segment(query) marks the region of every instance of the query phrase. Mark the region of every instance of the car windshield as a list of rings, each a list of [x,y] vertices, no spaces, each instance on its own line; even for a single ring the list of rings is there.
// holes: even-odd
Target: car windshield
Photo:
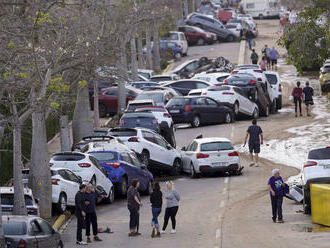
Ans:
[[[1,205],[14,205],[14,194],[1,194]],[[33,201],[31,197],[32,196],[26,195],[24,195],[25,201],[26,206],[31,206],[33,205]]]
[[[229,142],[212,142],[208,143],[205,143],[201,145],[201,151],[211,151],[228,150],[233,150],[233,147],[231,143]]]
[[[179,37],[177,33],[170,33],[168,36],[163,38],[163,39],[170,40],[179,40]]]
[[[117,154],[114,152],[89,152],[89,154],[93,155],[98,161],[103,162],[101,161],[106,161],[117,160]]]
[[[134,111],[140,106],[152,105],[151,101],[150,103],[146,102],[142,102],[144,103],[133,103],[129,104],[127,110],[130,111]]]
[[[110,133],[112,136],[119,137],[128,137],[135,136],[137,135],[137,131],[133,129],[114,129],[110,131]]]
[[[77,161],[81,160],[85,158],[85,156],[81,154],[55,154],[52,158],[52,160],[57,161]]]
[[[102,130],[103,131],[100,130],[96,131],[95,129],[93,135],[94,136],[107,136],[107,132],[108,133],[105,129],[104,131]]]
[[[163,76],[165,77],[156,77],[150,78],[151,81],[156,82],[168,81],[172,80],[171,77],[167,76]]]
[[[322,149],[318,149],[310,151],[308,155],[308,159],[321,160],[330,160],[330,148],[324,148]]]
[[[25,235],[27,232],[27,227],[25,222],[13,221],[4,221],[3,224],[3,229],[4,235],[14,235],[12,236],[21,235]]]
[[[185,105],[185,103],[189,102],[189,99],[181,98],[173,98],[168,102],[167,107],[176,106],[181,106]]]
[[[273,74],[266,74],[266,77],[269,83],[273,85],[276,85],[277,83],[277,76]]]
[[[150,99],[154,101],[155,103],[159,103],[164,101],[163,98],[163,93],[154,93],[150,94],[139,94],[136,98],[136,100],[143,100]]]

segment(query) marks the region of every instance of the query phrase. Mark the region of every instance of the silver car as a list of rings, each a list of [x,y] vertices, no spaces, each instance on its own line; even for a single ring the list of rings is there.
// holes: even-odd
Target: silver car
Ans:
[[[6,248],[15,248],[19,247],[32,248],[42,247],[53,248],[64,248],[63,243],[60,234],[56,231],[44,220],[38,217],[20,216],[16,216],[8,215],[6,216],[2,216],[3,228],[4,233],[5,237]]]

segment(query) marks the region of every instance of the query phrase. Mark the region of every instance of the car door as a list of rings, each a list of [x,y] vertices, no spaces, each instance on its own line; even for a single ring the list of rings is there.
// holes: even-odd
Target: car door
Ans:
[[[191,163],[193,163],[194,165],[195,160],[194,160],[196,152],[195,151],[197,150],[198,144],[196,141],[194,141],[186,147],[185,151],[183,151],[182,162],[183,160],[183,169],[186,173],[190,173],[191,171]]]
[[[72,172],[70,170],[66,170],[66,173],[68,177],[68,186],[71,188],[69,189],[70,195],[68,195],[68,203],[70,206],[74,206],[75,204],[75,196],[76,194],[79,190],[80,181],[78,177]]]
[[[108,194],[111,188],[111,184],[112,184],[106,173],[104,169],[100,164],[97,159],[91,156],[89,156],[90,161],[92,162],[94,166],[93,165],[94,172],[96,176],[97,184],[96,186],[101,186],[106,192]]]
[[[159,157],[161,160],[160,162],[163,164],[172,166],[175,158],[175,149],[166,141],[160,135],[156,134],[154,134],[154,137],[161,153],[160,152]]]
[[[221,108],[219,108],[219,104],[214,100],[210,98],[206,98],[205,100],[207,104],[206,109],[207,114],[207,118],[208,122],[213,123],[217,123],[222,122],[222,121],[224,118],[224,114],[221,110]]]
[[[196,101],[191,101],[195,103],[194,110],[194,112],[200,116],[201,122],[205,123],[209,122],[209,118],[210,113],[207,105],[208,105],[205,98],[204,97],[201,97],[194,99]]]
[[[188,45],[187,40],[184,34],[182,33],[179,34],[179,35],[181,43],[183,47],[183,53],[186,54],[188,50]]]
[[[140,178],[140,182],[142,183],[143,187],[144,188],[140,188],[144,191],[147,190],[151,178],[150,173],[144,165],[142,166],[141,162],[140,162],[134,154],[129,154],[130,157],[132,162],[132,165],[136,170],[137,177]]]
[[[47,247],[52,248],[56,247],[54,243],[54,240],[49,240],[49,235],[46,234],[42,229],[38,221],[38,219],[32,219],[30,223],[31,236],[34,236],[36,239],[37,243],[37,247]]]
[[[103,93],[100,100],[106,105],[107,109],[111,112],[117,112],[118,104],[118,90],[116,87],[115,89],[111,89],[107,91],[103,92]]]
[[[144,188],[145,182],[145,180],[143,176],[140,172],[140,169],[134,165],[131,157],[129,153],[127,152],[123,152],[120,154],[124,163],[123,162],[122,167],[125,171],[128,177],[128,183],[130,184],[133,178],[134,179],[138,179],[140,183],[143,187],[140,188]]]
[[[253,106],[254,105],[245,95],[243,91],[239,88],[234,88],[235,94],[239,102],[239,112],[243,113],[244,114],[252,115],[253,111],[254,111]]]
[[[140,133],[142,133],[142,136],[145,141],[145,147],[143,147],[149,151],[150,160],[157,162],[160,162],[159,154],[161,151],[156,141],[153,133],[145,130],[144,130]]]
[[[44,234],[47,238],[47,245],[43,246],[38,245],[38,247],[57,248],[59,247],[59,241],[60,243],[59,235],[57,235],[53,228],[49,225],[49,223],[42,219],[40,217],[37,221]]]

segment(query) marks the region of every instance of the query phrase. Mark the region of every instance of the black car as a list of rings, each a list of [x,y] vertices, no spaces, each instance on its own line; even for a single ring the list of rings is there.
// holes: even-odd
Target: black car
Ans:
[[[199,96],[187,96],[185,97],[176,97],[171,99],[166,106],[167,109],[171,115],[174,123],[190,123],[194,127],[198,127],[202,124],[227,123],[230,123],[234,121],[234,115],[232,109],[224,104],[217,102],[211,98],[207,97]]]
[[[135,128],[137,127],[150,129],[154,131],[159,132],[160,131],[160,127],[158,122],[154,115],[151,113],[144,113],[134,112],[132,113],[126,113],[121,117],[119,126],[121,127],[128,128]]]
[[[184,96],[188,95],[189,91],[195,89],[201,89],[206,88],[213,85],[211,83],[200,80],[188,79],[184,79],[186,80],[180,80],[172,82],[167,83],[163,85],[163,86],[172,88]]]

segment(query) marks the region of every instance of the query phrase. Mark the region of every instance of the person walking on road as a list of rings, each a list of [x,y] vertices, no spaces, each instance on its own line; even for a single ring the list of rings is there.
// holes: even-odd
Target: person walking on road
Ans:
[[[160,230],[159,226],[158,217],[160,215],[162,208],[162,194],[160,186],[158,182],[155,182],[153,186],[153,191],[150,196],[150,200],[152,208],[152,228],[153,226],[151,238],[157,237],[160,237]]]
[[[179,194],[174,188],[173,182],[167,182],[166,185],[167,189],[165,193],[166,205],[163,228],[161,233],[166,233],[166,229],[168,224],[169,218],[171,218],[172,226],[171,234],[175,234],[176,232],[176,215],[178,211],[179,206],[180,196]]]
[[[142,204],[140,196],[138,189],[140,185],[139,181],[137,179],[133,179],[131,185],[128,190],[127,193],[127,206],[130,213],[130,219],[129,223],[130,233],[127,235],[131,237],[137,236],[142,234],[140,233],[139,232],[139,211]]]
[[[90,225],[92,224],[93,233],[94,237],[94,241],[103,241],[97,236],[98,234],[98,228],[96,210],[96,203],[99,202],[107,196],[103,195],[102,196],[98,198],[97,195],[94,190],[94,186],[90,183],[86,188],[86,193],[85,191],[84,199],[86,207],[86,218],[85,216],[86,229],[87,243],[91,243],[92,242],[90,238]]]
[[[84,200],[86,185],[82,184],[81,184],[78,191],[75,196],[75,215],[77,219],[77,224],[76,243],[78,245],[87,245],[87,243],[83,241],[82,240],[82,229],[84,228],[85,224],[85,218],[86,214],[85,209],[85,200]]]
[[[260,126],[257,125],[257,121],[255,118],[252,122],[252,125],[248,128],[243,147],[245,147],[246,144],[249,137],[249,149],[251,162],[250,167],[255,165],[257,167],[259,166],[258,161],[259,163],[259,158],[258,154],[260,153],[260,145],[263,144],[263,132]],[[255,161],[254,163],[253,152],[255,155]]]
[[[275,48],[274,46],[270,51],[269,54],[270,54],[271,66],[272,70],[275,70],[273,69],[277,70],[277,64],[278,56],[279,56],[278,52]]]
[[[258,62],[259,57],[257,53],[256,54],[255,49],[252,49],[252,52],[250,57],[252,62],[252,64],[257,64]]]
[[[304,100],[306,107],[307,116],[311,116],[310,113],[310,105],[314,105],[313,97],[314,93],[314,92],[313,88],[309,86],[309,82],[307,80],[305,87],[303,88]]]
[[[254,36],[251,30],[247,30],[245,36],[248,42],[249,47],[250,51],[251,49],[252,51],[253,41]]]
[[[259,65],[263,71],[266,71],[267,69],[267,60],[265,56],[264,55],[259,63]]]
[[[299,116],[298,115],[298,106],[299,108],[300,116],[302,116],[302,109],[301,104],[302,102],[303,90],[300,86],[301,84],[299,80],[297,83],[297,85],[293,90],[291,95],[292,95],[294,101],[295,107],[295,117]]]
[[[277,219],[278,224],[279,223],[283,223],[282,206],[283,201],[283,197],[285,194],[285,188],[286,186],[283,181],[281,176],[280,175],[280,170],[275,168],[272,172],[272,177],[269,178],[268,182],[268,186],[270,193],[271,202],[272,210],[272,219],[275,224]]]
[[[266,57],[267,63],[267,67],[269,70],[270,66],[270,49],[267,44],[266,44],[262,50],[261,52],[262,52],[263,57]]]

